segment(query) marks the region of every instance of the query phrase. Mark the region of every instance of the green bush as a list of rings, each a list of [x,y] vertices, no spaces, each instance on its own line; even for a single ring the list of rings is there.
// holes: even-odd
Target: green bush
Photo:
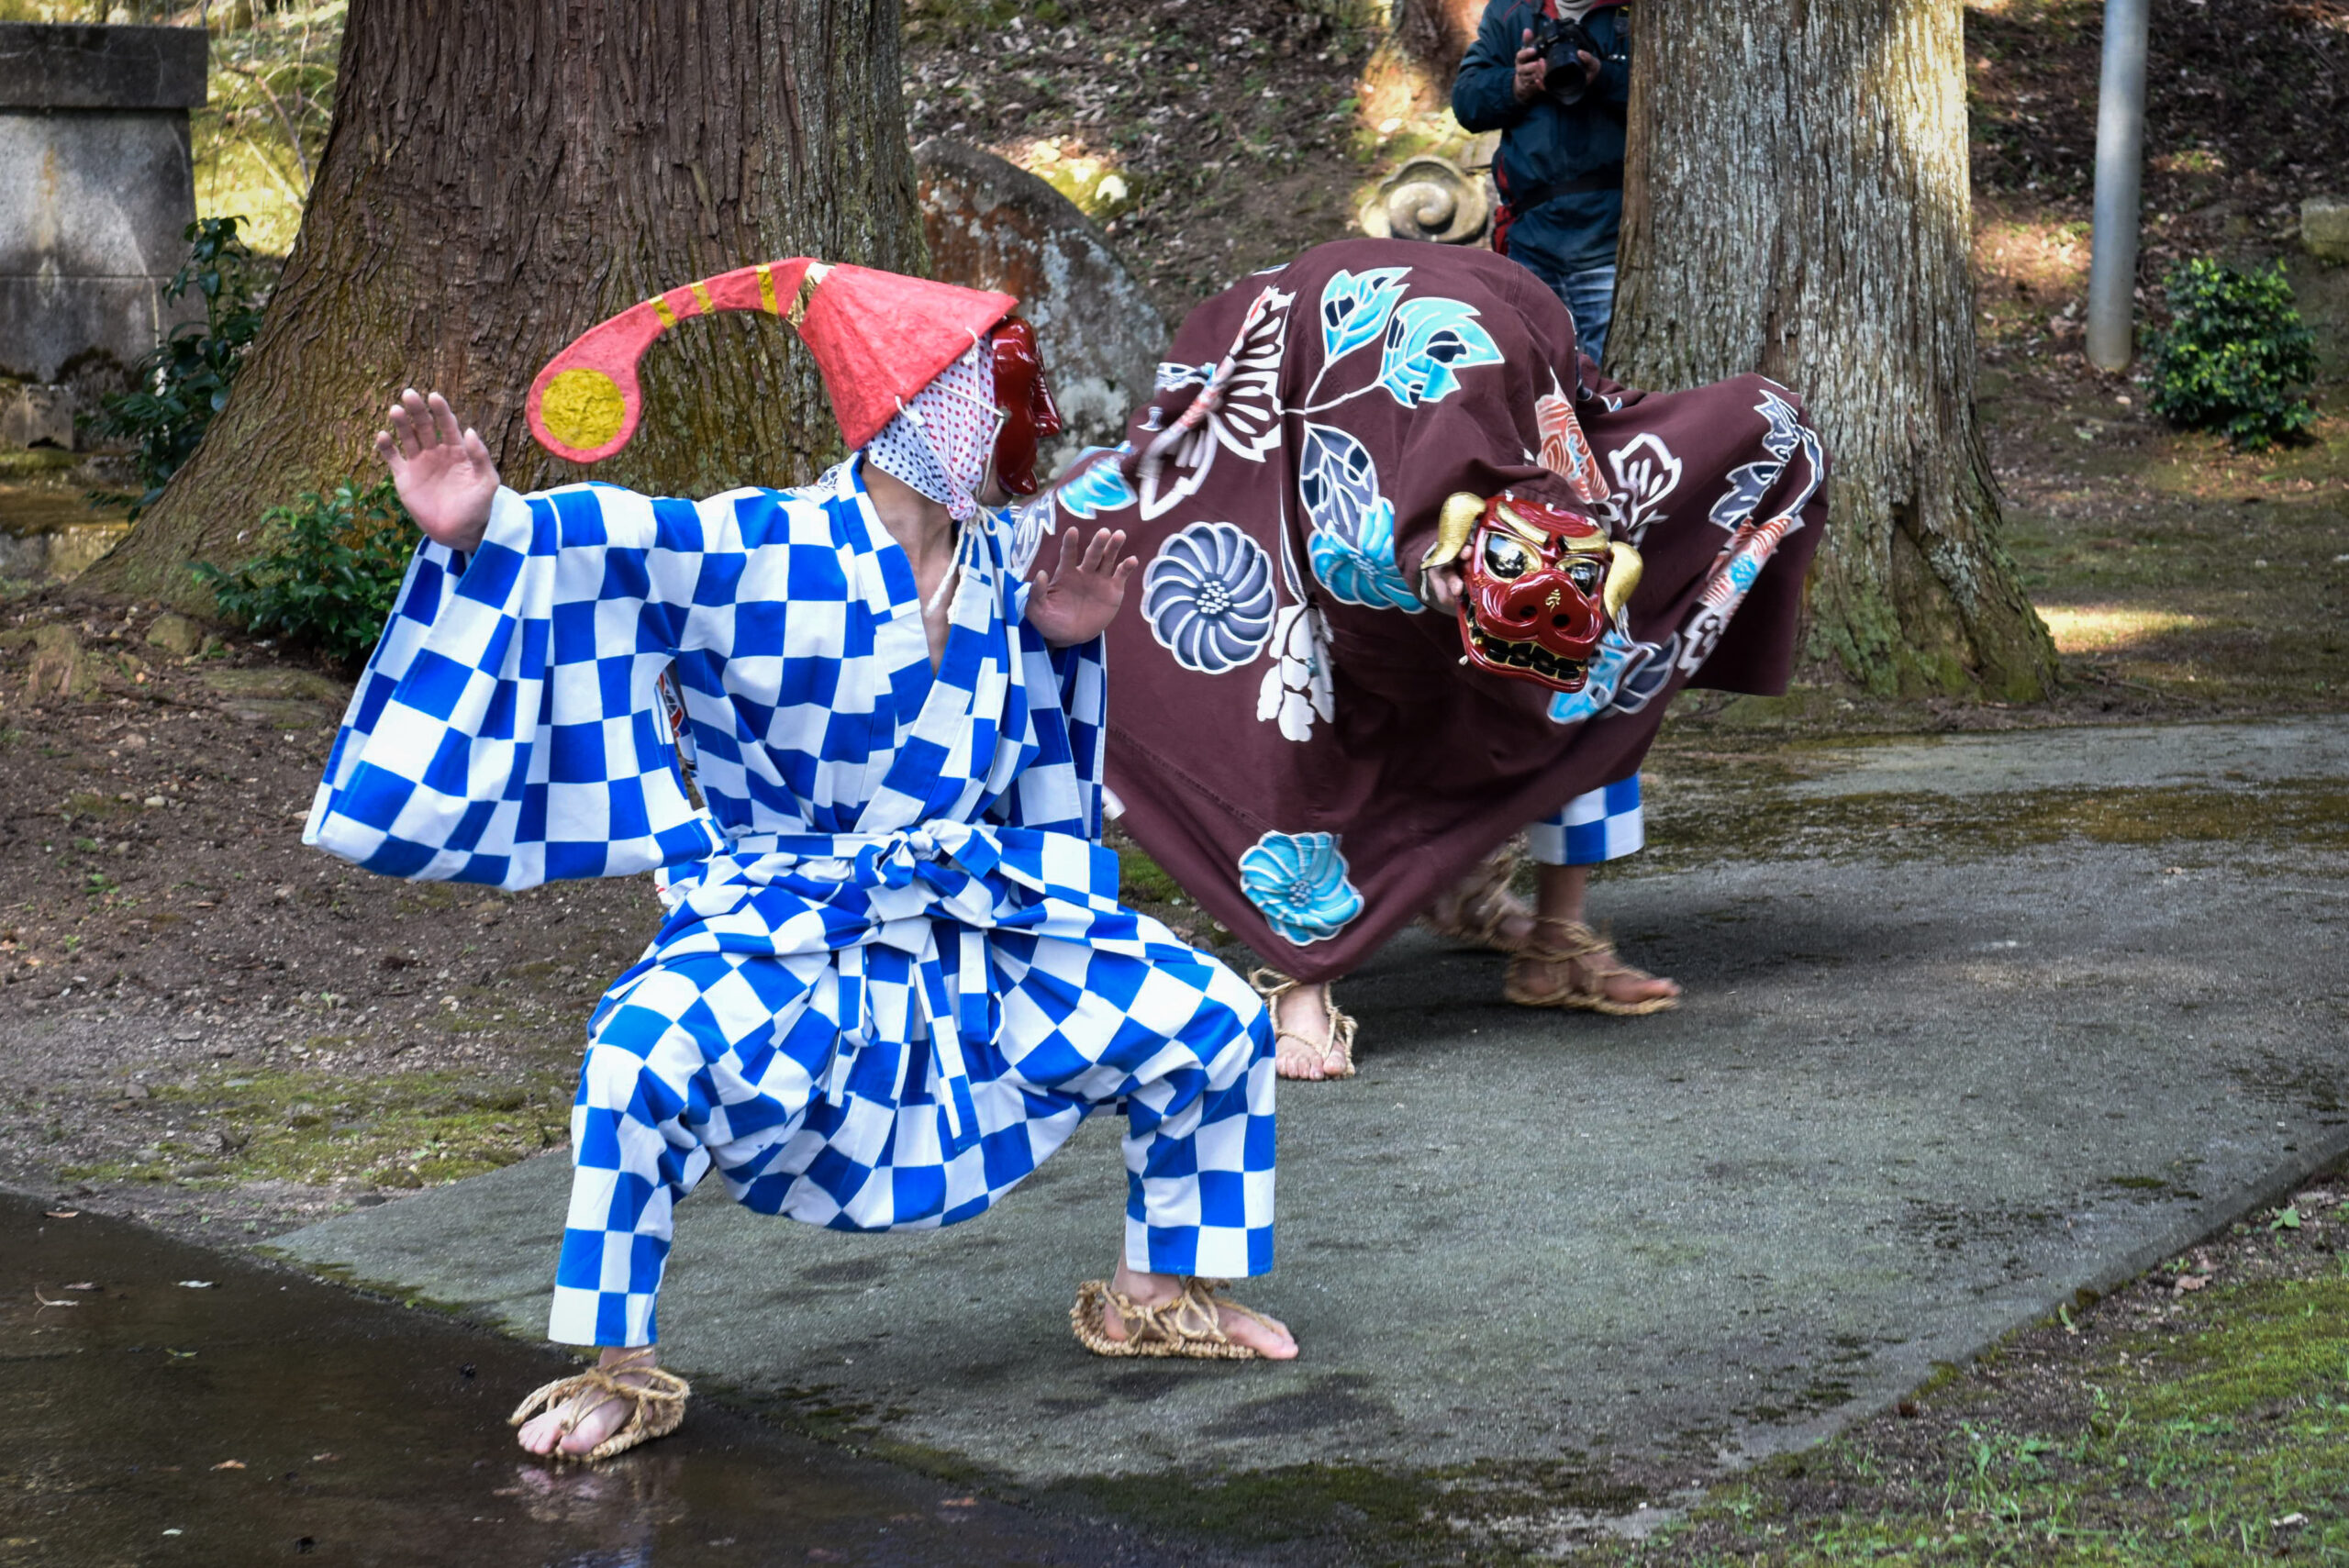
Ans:
[[[2316,373],[2313,336],[2299,317],[2280,260],[2271,269],[2244,271],[2202,258],[2173,270],[2166,285],[2173,322],[2155,340],[2154,410],[2183,428],[2221,429],[2239,448],[2255,450],[2302,436],[2314,417],[2306,392]]]
[[[194,569],[198,580],[212,587],[223,616],[252,631],[281,637],[291,643],[318,648],[347,666],[357,666],[370,654],[393,608],[417,533],[388,478],[362,490],[357,481],[345,481],[328,495],[306,492],[296,506],[273,507],[262,517],[264,552],[233,570],[199,562]]]
[[[166,300],[177,302],[193,288],[203,296],[205,321],[181,323],[133,368],[134,391],[102,398],[100,410],[85,419],[99,434],[125,438],[136,443],[135,467],[145,492],[130,513],[133,517],[160,495],[166,483],[195,450],[211,420],[227,400],[228,390],[262,321],[267,283],[255,258],[237,235],[242,218],[228,217],[194,222],[183,233],[192,242],[189,256],[162,292]]]

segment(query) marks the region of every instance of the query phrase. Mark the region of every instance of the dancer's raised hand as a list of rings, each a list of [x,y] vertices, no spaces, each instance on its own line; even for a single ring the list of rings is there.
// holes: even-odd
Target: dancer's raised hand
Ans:
[[[1126,586],[1139,558],[1122,554],[1126,537],[1122,530],[1097,529],[1080,552],[1074,525],[1062,533],[1057,562],[1049,572],[1041,562],[1030,573],[1031,589],[1025,617],[1052,646],[1066,647],[1085,642],[1107,629],[1121,605]]]
[[[377,432],[375,449],[390,469],[401,501],[428,537],[453,550],[468,554],[480,546],[500,479],[487,449],[474,429],[461,428],[447,401],[437,391],[428,397],[408,387],[388,410],[389,428]]]

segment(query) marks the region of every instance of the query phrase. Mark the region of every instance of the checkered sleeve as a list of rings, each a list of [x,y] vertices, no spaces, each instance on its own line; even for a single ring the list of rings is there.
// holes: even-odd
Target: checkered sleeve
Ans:
[[[552,879],[628,874],[708,856],[721,840],[684,791],[656,689],[707,569],[709,517],[689,502],[653,501],[607,485],[579,485],[527,496],[500,489],[482,544],[466,559],[428,541],[412,562],[394,615],[353,695],[311,810],[304,840],[370,870],[411,879],[478,882],[515,890]]]

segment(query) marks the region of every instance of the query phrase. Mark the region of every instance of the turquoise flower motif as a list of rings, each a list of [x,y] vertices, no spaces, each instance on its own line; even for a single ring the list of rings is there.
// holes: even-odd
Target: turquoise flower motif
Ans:
[[[1402,303],[1387,326],[1378,382],[1406,408],[1440,401],[1458,388],[1457,372],[1470,367],[1501,362],[1502,356],[1489,333],[1475,323],[1476,310],[1464,302],[1440,297],[1419,297]]]
[[[1341,270],[1332,274],[1326,284],[1319,304],[1325,363],[1379,339],[1401,295],[1409,267],[1371,269],[1359,275]]]
[[[1138,498],[1120,471],[1117,455],[1113,452],[1086,466],[1082,473],[1052,493],[1061,509],[1075,520],[1092,520],[1104,512],[1119,510],[1134,505]]]
[[[1316,832],[1294,835],[1268,831],[1239,858],[1242,890],[1281,940],[1299,948],[1334,936],[1361,913],[1364,901],[1348,879],[1348,866],[1332,833]]]
[[[1298,491],[1311,526],[1308,550],[1315,575],[1341,603],[1417,611],[1422,607],[1394,558],[1395,517],[1392,504],[1378,492],[1375,462],[1367,448],[1350,433],[1331,426],[1307,424],[1301,447]]]

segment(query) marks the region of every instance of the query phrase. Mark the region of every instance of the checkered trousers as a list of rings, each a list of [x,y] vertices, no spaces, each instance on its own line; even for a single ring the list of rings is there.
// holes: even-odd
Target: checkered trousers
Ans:
[[[1554,865],[1595,864],[1631,855],[1643,847],[1644,832],[1639,774],[1581,795],[1550,817],[1528,826],[1529,858],[1537,863]]]
[[[953,1084],[940,1064],[957,1020],[924,992],[921,956],[887,944],[761,955],[686,926],[619,984],[594,1024],[573,1118],[574,1179],[548,1332],[557,1342],[640,1346],[657,1338],[656,1299],[670,1243],[672,1207],[712,1166],[745,1207],[841,1229],[928,1229],[982,1214],[1057,1149],[1093,1108],[1117,1104],[1126,1117],[1126,1262],[1138,1270],[1246,1276],[1271,1268],[1275,1186],[1275,1087],[1269,1025],[1260,1000],[1238,976],[1139,914],[1073,909],[1043,899],[970,943],[961,922],[935,917],[889,922],[894,940],[927,940],[950,995],[983,994],[989,1030],[956,1041]],[[840,921],[841,886],[786,873],[758,891],[768,918],[796,905],[809,927]]]

